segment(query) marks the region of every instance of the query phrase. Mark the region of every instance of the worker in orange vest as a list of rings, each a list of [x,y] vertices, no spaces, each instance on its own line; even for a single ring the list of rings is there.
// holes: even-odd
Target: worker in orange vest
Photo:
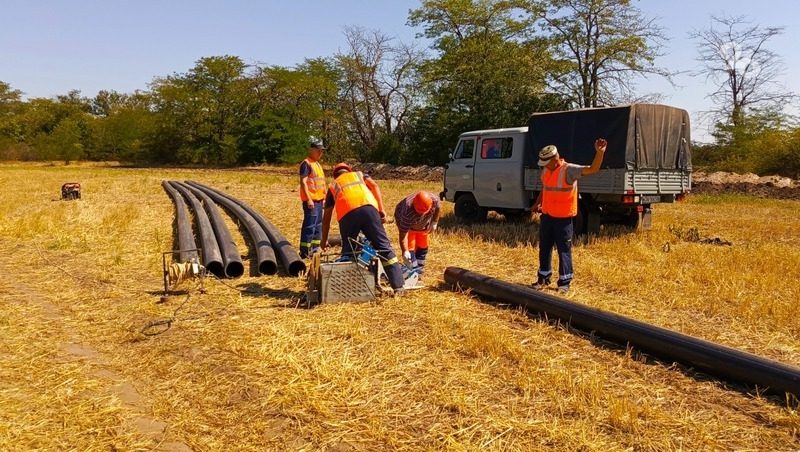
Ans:
[[[598,138],[594,145],[596,153],[591,166],[572,164],[561,158],[555,145],[548,145],[540,150],[538,166],[543,167],[541,172],[542,189],[537,198],[534,208],[542,213],[540,223],[539,258],[539,268],[534,288],[541,290],[550,284],[552,273],[552,249],[555,244],[559,255],[559,274],[557,284],[559,293],[568,293],[573,276],[572,254],[573,220],[578,210],[578,186],[577,182],[580,177],[597,173],[600,169],[607,146],[606,139]]]
[[[391,287],[397,291],[404,287],[404,278],[397,258],[383,226],[386,221],[386,216],[380,190],[375,182],[369,177],[360,172],[355,172],[347,163],[338,163],[333,170],[334,181],[330,186],[325,200],[322,227],[322,247],[326,248],[334,209],[338,220],[342,243],[342,256],[352,259],[356,258],[355,242],[360,232],[364,235],[382,259]]]
[[[300,236],[300,258],[305,258],[320,248],[323,204],[327,187],[324,173],[320,161],[325,150],[324,144],[321,140],[311,137],[309,141],[308,157],[299,166],[300,186],[300,194],[303,211],[303,221]]]

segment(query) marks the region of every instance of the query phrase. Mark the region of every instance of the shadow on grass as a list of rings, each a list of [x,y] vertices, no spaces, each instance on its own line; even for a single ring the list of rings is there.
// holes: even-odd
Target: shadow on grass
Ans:
[[[516,311],[522,313],[531,320],[544,322],[551,326],[587,340],[597,348],[621,355],[648,366],[657,366],[670,370],[674,370],[698,382],[709,382],[714,383],[723,389],[737,392],[748,397],[757,396],[762,398],[777,406],[795,408],[800,407],[800,399],[790,395],[783,396],[772,394],[765,394],[762,389],[738,382],[726,380],[697,370],[687,365],[669,360],[664,360],[628,343],[615,342],[597,335],[592,331],[588,331],[574,327],[568,322],[548,317],[545,313],[529,309],[522,305],[500,301],[473,292],[469,289],[463,289],[459,292],[473,296],[483,303],[502,309]],[[454,286],[443,281],[432,287],[436,290],[450,292],[454,291]],[[553,293],[545,292],[549,295],[559,297],[554,288]],[[564,299],[573,303],[580,303],[572,300]]]
[[[538,214],[531,218],[506,220],[501,214],[490,213],[489,218],[484,222],[467,223],[460,220],[453,214],[444,215],[438,223],[439,229],[445,232],[465,234],[474,240],[501,243],[511,247],[530,245],[537,246],[539,242],[539,234],[540,224]],[[574,242],[578,244],[587,245],[598,239],[611,239],[635,233],[630,229],[620,225],[609,225],[602,226],[599,234],[583,235],[576,238]]]
[[[298,298],[302,297],[305,293],[304,291],[294,290],[287,287],[280,289],[275,289],[263,286],[257,283],[251,282],[252,283],[239,284],[235,286],[241,292],[242,296],[262,298],[266,297],[278,300],[291,301],[296,302]]]

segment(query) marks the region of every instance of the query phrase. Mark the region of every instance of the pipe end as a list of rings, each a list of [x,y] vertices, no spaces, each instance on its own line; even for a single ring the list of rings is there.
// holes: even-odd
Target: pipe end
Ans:
[[[225,274],[224,268],[221,262],[217,261],[211,261],[206,264],[206,269],[213,274],[219,278],[224,278]]]
[[[230,278],[236,278],[241,277],[244,273],[244,266],[242,262],[229,262],[225,269],[225,275]]]
[[[277,266],[276,262],[272,261],[264,261],[259,264],[258,270],[260,274],[267,275],[273,275],[277,273]]]
[[[295,260],[289,264],[288,273],[292,276],[296,277],[306,270],[306,264],[301,260]]]

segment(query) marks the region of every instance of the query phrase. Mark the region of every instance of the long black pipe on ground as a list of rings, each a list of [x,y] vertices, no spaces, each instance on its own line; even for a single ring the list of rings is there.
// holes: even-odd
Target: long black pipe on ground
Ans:
[[[548,318],[557,318],[579,329],[593,332],[601,337],[624,343],[628,343],[661,358],[678,362],[717,377],[756,386],[771,393],[782,395],[788,393],[800,398],[800,368],[767,359],[745,352],[655,326],[549,295],[524,286],[506,282],[457,267],[448,267],[444,272],[445,283],[464,289],[468,288],[480,295],[511,304],[521,305],[532,311],[546,314]]]
[[[261,274],[272,275],[277,273],[277,266],[275,253],[267,236],[261,225],[244,209],[231,199],[205,187],[200,187],[192,184],[191,186],[204,192],[217,203],[223,206],[237,218],[246,228],[255,247],[258,265],[258,269]]]
[[[171,186],[177,190],[189,203],[193,212],[197,232],[200,237],[203,257],[203,264],[209,272],[219,277],[224,277],[224,267],[222,257],[217,240],[208,216],[199,200],[192,193],[188,188],[175,181],[170,181]]]
[[[204,192],[177,181],[172,182],[177,186],[181,186],[192,192],[197,198],[201,200],[213,228],[222,257],[224,269],[224,276],[231,278],[243,276],[244,272],[244,265],[238,251],[237,247],[227,226],[224,222],[222,215],[219,211],[214,203]]]
[[[192,231],[192,227],[187,215],[187,207],[182,197],[169,182],[165,180],[161,184],[174,203],[176,212],[177,240],[177,246],[179,262],[189,262],[197,259],[196,243]]]
[[[297,276],[306,270],[306,264],[300,257],[298,253],[277,227],[276,227],[251,207],[242,201],[220,191],[194,181],[187,181],[187,184],[200,188],[208,189],[226,197],[240,206],[250,214],[262,227],[269,237],[276,254],[282,265],[287,273],[292,276]]]

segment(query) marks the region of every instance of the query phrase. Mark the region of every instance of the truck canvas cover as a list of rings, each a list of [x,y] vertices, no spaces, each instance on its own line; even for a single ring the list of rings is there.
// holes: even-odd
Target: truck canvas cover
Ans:
[[[538,151],[548,144],[555,144],[562,158],[571,163],[590,165],[595,155],[594,146],[595,139],[601,137],[609,141],[602,168],[636,170],[691,170],[690,131],[689,116],[685,110],[664,105],[650,104],[632,104],[617,107],[582,109],[571,111],[532,114],[528,122],[528,137],[525,152],[525,164],[529,167],[537,167]]]

